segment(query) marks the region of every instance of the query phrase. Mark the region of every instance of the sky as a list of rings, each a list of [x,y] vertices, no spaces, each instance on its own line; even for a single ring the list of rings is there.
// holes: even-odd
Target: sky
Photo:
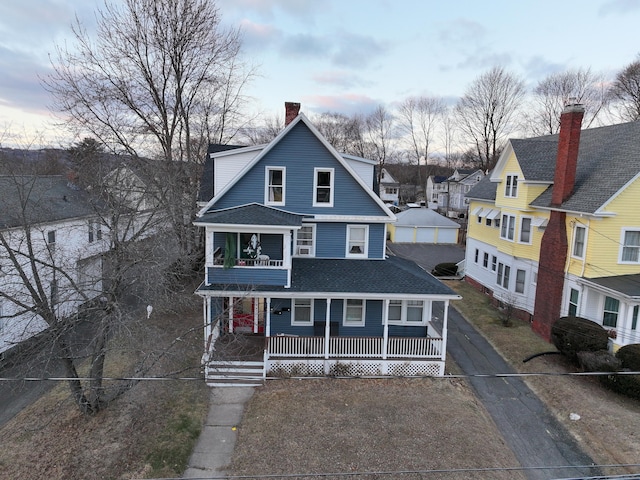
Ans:
[[[522,77],[529,88],[549,74],[574,68],[587,68],[611,78],[640,54],[640,0],[220,0],[216,0],[224,27],[240,28],[243,38],[243,59],[257,67],[258,74],[245,92],[252,97],[252,109],[267,116],[284,116],[284,101],[300,102],[306,115],[329,111],[347,114],[370,112],[380,104],[389,108],[411,96],[439,96],[453,104],[477,77],[494,66],[500,66]],[[50,108],[52,100],[40,82],[50,73],[57,45],[72,44],[71,24],[76,16],[91,31],[94,24],[94,10],[103,5],[103,0],[3,0],[0,6],[0,146],[9,146],[13,143],[59,146],[69,142]]]

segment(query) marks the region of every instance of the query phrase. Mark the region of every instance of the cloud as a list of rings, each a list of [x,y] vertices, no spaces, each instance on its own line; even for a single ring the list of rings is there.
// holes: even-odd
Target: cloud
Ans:
[[[463,48],[468,48],[469,45],[473,45],[478,43],[487,36],[488,30],[482,25],[475,21],[462,18],[459,18],[452,22],[449,22],[440,29],[439,34],[440,41],[449,48],[457,45]]]
[[[354,88],[368,87],[372,86],[374,82],[346,71],[325,71],[312,75],[312,80],[317,83],[322,85],[342,87],[346,89],[350,88]]]
[[[331,60],[337,65],[353,67],[364,67],[371,63],[373,59],[378,57],[383,54],[388,50],[388,45],[375,39],[373,36],[357,35],[346,32],[340,32],[336,37],[337,41],[336,50]]]
[[[48,113],[47,106],[52,102],[49,94],[40,83],[39,76],[45,76],[51,71],[50,67],[42,64],[33,56],[27,53],[0,47],[0,69],[3,73],[0,77],[0,99],[4,106],[21,109],[27,112],[43,114]]]
[[[299,59],[311,59],[328,58],[333,47],[331,41],[328,37],[306,34],[296,34],[284,38],[280,47],[280,51],[283,56]]]
[[[243,46],[251,49],[260,50],[268,48],[271,45],[279,43],[282,37],[282,32],[276,28],[270,25],[255,23],[246,19],[241,21],[240,26],[243,37]]]
[[[610,0],[606,2],[599,8],[598,13],[600,16],[615,15],[622,15],[626,14],[630,12],[640,11],[640,3],[636,0]]]
[[[265,20],[274,20],[281,13],[303,21],[308,25],[314,23],[314,19],[316,14],[327,9],[325,2],[317,2],[294,0],[218,0],[217,3],[221,10],[226,12],[244,14],[249,11],[258,15]]]
[[[349,94],[345,95],[331,96],[316,95],[306,96],[302,99],[305,108],[316,113],[331,112],[341,113],[346,115],[361,114],[365,115],[371,113],[381,103],[365,95]]]
[[[565,71],[569,62],[560,63],[552,62],[540,56],[532,56],[523,65],[526,79],[538,81],[552,74]]]

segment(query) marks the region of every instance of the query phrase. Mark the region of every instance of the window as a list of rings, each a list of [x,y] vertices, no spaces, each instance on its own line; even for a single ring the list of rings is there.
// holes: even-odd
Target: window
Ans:
[[[531,223],[532,219],[528,217],[521,217],[520,234],[520,243],[531,243]]]
[[[502,217],[501,238],[513,241],[514,240],[515,220],[515,216],[503,214]]]
[[[292,311],[291,313],[292,325],[313,325],[314,320],[313,309],[313,299],[294,299],[292,302]]]
[[[47,232],[47,244],[50,252],[55,252],[56,238],[56,232],[55,230],[51,230]]]
[[[574,238],[572,254],[575,257],[580,258],[584,258],[584,249],[585,243],[586,227],[576,225],[574,229]]]
[[[334,173],[334,169],[325,169],[315,168],[314,171],[315,176],[314,181],[314,193],[313,206],[326,206],[328,207],[333,206],[333,195]]]
[[[345,326],[364,326],[365,322],[365,307],[363,299],[347,299],[345,302],[344,318],[343,322]]]
[[[347,225],[347,246],[346,257],[367,257],[368,225]]]
[[[388,323],[395,325],[426,325],[425,312],[426,311],[424,301],[418,300],[392,300],[389,302],[388,315]]]
[[[525,286],[526,274],[525,270],[517,269],[516,276],[515,292],[518,293],[524,293],[525,289]]]
[[[488,268],[489,256],[490,255],[486,252],[485,251],[483,258],[483,266],[484,268]]]
[[[492,256],[491,265],[491,270],[495,272],[497,267],[497,258],[496,256]]]
[[[623,232],[624,237],[623,242],[621,257],[621,262],[636,263],[640,263],[640,231],[627,230]]]
[[[474,262],[475,263],[477,264],[479,259],[479,249],[475,249]]]
[[[398,194],[398,190],[397,188],[387,187],[385,189],[385,193],[389,195],[396,195]]]
[[[603,317],[603,326],[615,328],[617,324],[618,313],[619,309],[619,300],[606,296],[605,299]]]
[[[301,256],[315,256],[315,224],[303,224],[302,228],[296,232],[296,246],[295,250],[294,255]]]
[[[509,285],[510,267],[502,264],[503,263],[498,263],[497,274],[496,279],[496,283],[506,289],[508,289]]]
[[[266,180],[265,203],[269,205],[285,205],[285,181],[286,171],[285,167],[266,167]]]
[[[88,227],[88,238],[89,244],[97,240],[101,240],[102,236],[101,223],[96,220],[89,220]]]
[[[635,305],[633,309],[632,318],[631,330],[636,330],[638,321],[640,307],[639,305]],[[0,315],[1,317],[1,313],[0,311]]]
[[[578,312],[579,291],[575,289],[571,288],[570,290],[569,301],[568,315],[571,316],[577,316]]]
[[[517,197],[517,191],[518,175],[507,175],[506,179],[505,192],[505,197]]]

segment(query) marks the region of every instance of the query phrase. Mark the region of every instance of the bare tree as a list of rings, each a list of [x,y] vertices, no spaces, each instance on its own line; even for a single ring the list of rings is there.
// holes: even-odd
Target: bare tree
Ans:
[[[174,232],[185,256],[193,253],[195,235],[192,223],[200,171],[183,164],[202,164],[209,142],[222,143],[234,137],[243,124],[241,112],[246,99],[241,92],[254,73],[240,61],[240,36],[238,30],[222,28],[218,9],[211,0],[125,0],[121,3],[105,3],[103,10],[97,9],[96,39],[92,38],[78,19],[72,27],[75,42],[71,48],[59,46],[53,65],[53,74],[42,82],[55,98],[54,109],[63,114],[66,125],[81,137],[88,133],[113,152],[123,152],[136,157],[155,157],[163,161],[164,178],[174,180],[162,199]]]
[[[533,92],[533,109],[527,116],[527,123],[525,128],[533,135],[537,136],[558,133],[560,125],[560,115],[567,104],[571,102],[583,104],[585,108],[585,117],[584,126],[588,129],[596,120],[608,103],[608,98],[603,74],[593,74],[590,69],[574,69],[563,72],[555,73],[547,76],[538,83]]]
[[[500,67],[494,67],[474,80],[456,106],[456,112],[461,132],[477,152],[479,163],[478,167],[484,170],[492,168],[496,163],[501,147],[507,136],[514,127],[514,117],[525,95],[524,81]]]
[[[365,118],[364,145],[364,155],[377,162],[377,182],[380,183],[382,171],[387,161],[393,157],[392,142],[394,132],[395,120],[393,116],[384,106],[380,105],[370,114]]]
[[[617,73],[616,77],[609,90],[609,94],[614,104],[617,108],[618,114],[623,121],[635,121],[640,120],[640,54],[637,60],[633,61]]]
[[[365,156],[365,149],[363,135],[364,121],[362,117],[358,115],[348,116],[343,114],[332,112],[324,112],[314,119],[314,124],[331,145],[340,152],[358,156]]]
[[[409,163],[416,165],[416,174],[415,183],[424,193],[425,183],[420,166],[422,160],[427,166],[430,153],[430,149],[436,130],[441,124],[445,109],[444,101],[437,97],[409,97],[402,102],[398,109],[398,123],[408,146],[407,150]]]

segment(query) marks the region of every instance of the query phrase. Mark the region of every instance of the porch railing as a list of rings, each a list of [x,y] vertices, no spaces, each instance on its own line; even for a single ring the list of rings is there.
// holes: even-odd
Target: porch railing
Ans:
[[[311,357],[322,358],[325,354],[325,337],[274,336],[268,338],[267,348],[269,356],[297,358]],[[329,358],[382,358],[384,342],[382,337],[329,337]],[[440,359],[442,352],[442,338],[389,337],[388,341],[386,358],[423,358]]]
[[[275,260],[267,258],[257,258],[255,259],[234,259],[234,266],[239,267],[283,267],[283,260]],[[225,266],[224,258],[220,257],[214,259],[214,266]]]

